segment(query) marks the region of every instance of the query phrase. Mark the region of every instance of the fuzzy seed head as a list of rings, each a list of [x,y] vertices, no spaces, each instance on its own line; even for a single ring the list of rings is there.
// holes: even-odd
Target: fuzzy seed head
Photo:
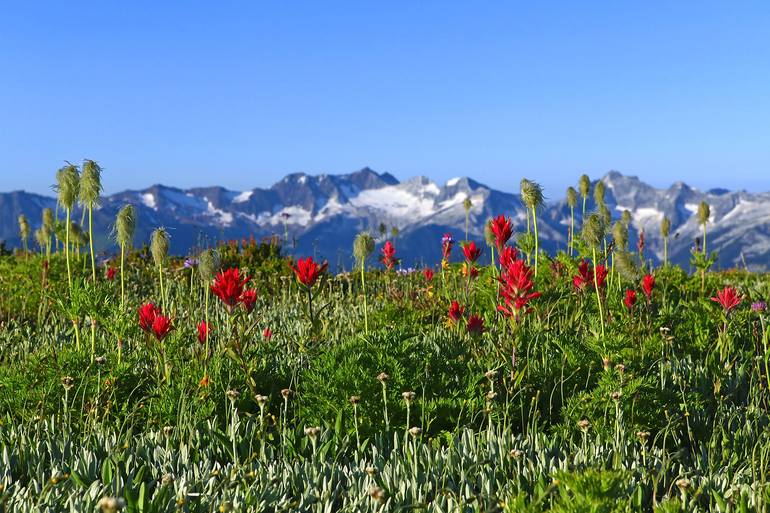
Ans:
[[[198,272],[202,280],[207,283],[214,279],[217,273],[220,269],[220,257],[218,251],[211,249],[206,249],[199,256]]]
[[[671,225],[671,221],[668,217],[664,217],[661,222],[660,231],[661,229],[661,234],[664,238],[669,237],[670,233]]]
[[[591,248],[598,249],[601,245],[605,235],[606,226],[601,216],[596,213],[592,213],[587,219],[583,225],[582,234],[583,239]]]
[[[470,197],[466,197],[463,203],[463,206],[467,214],[469,212],[473,205],[472,201],[471,201]]]
[[[136,223],[135,212],[133,205],[128,204],[121,208],[117,215],[113,231],[113,234],[117,243],[124,247],[130,247],[132,246]]]
[[[19,233],[22,240],[25,241],[29,239],[30,233],[30,226],[26,217],[24,214],[18,216]]]
[[[578,189],[580,194],[583,198],[587,198],[590,191],[591,181],[589,177],[585,173],[579,178]]]
[[[484,237],[486,244],[490,247],[495,247],[496,243],[496,239],[493,231],[492,230],[492,219],[489,219],[484,225]]]
[[[73,208],[79,194],[80,178],[77,166],[68,163],[58,171],[56,176],[57,184],[55,187],[58,193],[58,201],[60,205],[69,210]]]
[[[605,201],[605,183],[599,180],[594,188],[594,198],[596,205],[603,205]]]
[[[49,238],[46,234],[44,228],[41,227],[34,231],[34,237],[35,241],[39,248],[44,248],[47,244]]]
[[[598,212],[601,217],[605,227],[609,227],[611,222],[611,213],[609,209],[604,203],[599,206]]]
[[[162,227],[154,230],[152,234],[150,248],[153,259],[157,266],[161,266],[165,260],[168,254],[169,244],[169,233]]]
[[[358,265],[363,264],[370,255],[371,255],[375,248],[375,243],[374,239],[369,232],[360,232],[354,240],[353,249],[354,256]]]
[[[98,204],[99,196],[103,190],[101,182],[101,177],[102,169],[95,161],[88,159],[83,162],[81,174],[79,193],[79,201],[81,205],[92,208]]]
[[[52,209],[48,208],[44,208],[42,212],[42,223],[43,227],[49,235],[54,233],[55,227],[55,222],[53,213]]]
[[[622,212],[621,219],[623,223],[624,223],[626,227],[630,227],[632,219],[632,215],[630,211],[626,209]]]
[[[566,197],[567,203],[569,207],[573,208],[577,205],[578,199],[577,190],[571,186],[567,188]]]
[[[710,217],[710,206],[707,202],[703,201],[699,204],[697,213],[700,226],[701,225],[705,225],[708,221]]]
[[[627,225],[622,222],[623,221],[618,221],[613,224],[612,232],[613,240],[615,244],[618,249],[624,249],[627,247],[628,239],[628,230]]]
[[[521,180],[520,187],[520,193],[523,203],[530,209],[535,209],[543,205],[544,201],[542,186],[535,182],[525,178]]]
[[[621,277],[628,282],[637,282],[640,276],[640,272],[636,265],[635,259],[626,251],[619,251],[615,253],[614,258],[615,267]]]

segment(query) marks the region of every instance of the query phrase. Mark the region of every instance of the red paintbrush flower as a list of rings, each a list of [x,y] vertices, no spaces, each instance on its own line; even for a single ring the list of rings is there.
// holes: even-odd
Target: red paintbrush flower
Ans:
[[[252,312],[255,306],[257,298],[257,293],[255,289],[245,289],[238,300],[243,304],[248,314]]]
[[[147,332],[151,331],[155,319],[162,311],[152,303],[146,303],[139,307],[138,311],[139,323],[140,328],[144,331]]]
[[[636,303],[637,299],[637,293],[633,290],[626,290],[625,297],[623,302],[626,308],[630,311]]]
[[[154,320],[152,326],[152,331],[154,335],[159,342],[163,340],[170,332],[173,328],[171,318],[161,315],[157,315]]]
[[[209,335],[209,325],[205,321],[201,321],[197,326],[197,332],[198,340],[200,344],[205,344],[206,341]]]
[[[725,314],[729,314],[734,309],[742,302],[742,298],[738,293],[736,289],[729,286],[717,292],[716,297],[712,297],[711,300],[720,304],[723,309]]]
[[[106,270],[106,274],[105,275],[107,280],[109,281],[113,281],[116,275],[116,269],[112,267],[108,267]]]
[[[513,262],[517,260],[519,256],[517,248],[508,246],[506,246],[500,251],[499,260],[501,267],[504,268],[510,267]]]
[[[582,260],[578,267],[578,275],[573,276],[573,284],[577,290],[582,292],[589,286],[593,289],[595,289],[597,284],[600,289],[604,287],[606,278],[608,274],[607,268],[603,265],[599,264],[591,271],[589,261]]]
[[[471,264],[465,261],[462,265],[461,270],[463,277],[474,279],[478,277],[478,269]]]
[[[398,263],[398,259],[395,258],[396,249],[395,248],[391,241],[386,241],[381,251],[382,255],[381,260],[388,270],[392,270],[393,267]]]
[[[641,230],[639,234],[637,244],[637,248],[641,259],[645,246],[645,237],[644,230]]]
[[[225,304],[229,311],[239,302],[244,290],[244,286],[251,279],[248,277],[241,278],[238,268],[230,268],[217,274],[213,284],[210,287],[211,292],[215,294]]]
[[[655,278],[652,274],[648,274],[643,277],[642,283],[642,287],[643,291],[649,301],[651,299],[651,295],[656,283]]]
[[[320,275],[322,273],[327,269],[329,263],[325,262],[320,265],[312,259],[309,255],[306,259],[298,259],[296,265],[289,263],[290,267],[294,273],[299,283],[308,288],[312,288]]]
[[[582,292],[589,284],[593,284],[593,278],[592,274],[590,270],[590,265],[588,261],[582,260],[578,267],[578,275],[573,277],[573,284],[577,290]]]
[[[470,243],[466,243],[462,245],[462,250],[466,260],[470,263],[475,263],[481,254],[482,252],[481,248],[477,246],[475,242],[471,241]]]
[[[484,319],[476,314],[472,314],[468,319],[466,325],[467,332],[472,336],[478,336],[482,335],[485,329],[484,323]]]
[[[597,285],[600,289],[604,287],[606,278],[608,275],[608,269],[603,265],[600,264],[595,266],[594,271],[596,281],[595,285]]]
[[[431,282],[433,280],[434,276],[434,272],[433,270],[429,268],[424,268],[423,273],[424,277],[427,282]]]
[[[502,215],[499,215],[490,221],[490,227],[495,239],[495,243],[498,251],[502,251],[502,249],[508,242],[512,235],[511,220]]]
[[[502,269],[500,278],[498,279],[501,284],[499,295],[503,300],[504,304],[499,304],[497,308],[500,312],[516,321],[524,314],[531,310],[528,306],[530,301],[541,296],[541,292],[532,292],[534,285],[532,278],[533,271],[529,268],[523,260],[515,260]]]
[[[269,340],[272,338],[273,334],[272,330],[268,327],[263,330],[263,334],[262,334],[264,339]]]
[[[456,300],[451,303],[448,313],[449,320],[454,324],[458,322],[463,316],[466,307],[460,305]]]

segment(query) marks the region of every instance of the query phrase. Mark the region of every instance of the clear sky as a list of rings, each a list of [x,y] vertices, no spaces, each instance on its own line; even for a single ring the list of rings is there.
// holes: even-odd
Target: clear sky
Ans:
[[[515,191],[522,175],[540,181],[554,199],[584,171],[595,178],[612,168],[664,187],[679,179],[696,186],[770,190],[770,2],[566,1],[561,2],[465,1],[272,1],[88,2],[58,1],[6,2],[0,11],[0,190],[47,191],[61,162],[93,158],[103,163],[107,193],[159,182],[175,186],[219,185],[238,190],[271,184],[289,172],[342,173],[368,166],[404,179],[421,173],[441,182],[456,175],[468,175],[497,188]]]

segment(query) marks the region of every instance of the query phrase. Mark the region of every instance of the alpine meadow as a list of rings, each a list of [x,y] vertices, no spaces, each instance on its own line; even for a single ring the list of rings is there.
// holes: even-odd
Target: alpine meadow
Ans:
[[[610,209],[605,202],[605,183],[582,175],[566,193],[569,214],[560,248],[542,247],[544,191],[537,181],[523,178],[515,207],[526,213],[521,230],[503,211],[483,221],[483,238],[461,230],[424,243],[434,249],[424,258],[441,264],[412,267],[400,262],[398,230],[382,229],[375,219],[347,250],[348,269],[337,268],[313,254],[300,254],[280,225],[273,236],[198,243],[179,255],[170,250],[175,232],[160,226],[141,226],[133,203],[120,207],[109,230],[100,232],[93,221],[103,195],[101,163],[67,164],[55,173],[56,206],[39,212],[40,223],[18,216],[18,247],[0,255],[0,509],[10,512],[210,512],[214,511],[425,512],[738,512],[767,510],[770,499],[770,363],[767,303],[770,287],[766,274],[745,269],[717,269],[710,239],[711,206],[703,200],[692,213],[698,227],[686,268],[668,259],[671,220],[665,216],[657,222],[663,258],[653,258],[630,213]],[[468,217],[473,201],[462,202]]]

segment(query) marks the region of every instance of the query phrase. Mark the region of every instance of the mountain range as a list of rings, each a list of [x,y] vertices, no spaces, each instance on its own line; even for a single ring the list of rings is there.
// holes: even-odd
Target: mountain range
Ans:
[[[466,198],[471,200],[467,238],[483,242],[484,223],[495,214],[511,216],[516,232],[526,231],[526,210],[517,194],[498,191],[466,177],[452,179],[441,185],[423,176],[400,182],[390,174],[365,168],[349,174],[327,175],[290,174],[269,188],[233,191],[220,187],[182,189],[159,185],[104,196],[94,215],[96,247],[105,253],[116,250],[108,236],[118,209],[130,202],[137,210],[136,246],[148,242],[151,231],[160,225],[167,228],[171,236],[171,252],[184,256],[220,240],[275,236],[286,239],[285,252],[328,259],[337,269],[350,268],[352,241],[358,232],[369,229],[381,244],[387,238],[393,239],[403,266],[429,265],[440,260],[440,239],[445,232],[459,240],[465,238],[466,213],[464,205]],[[718,267],[748,267],[754,270],[770,270],[770,194],[714,189],[703,192],[678,181],[666,189],[655,188],[634,177],[611,171],[600,179],[606,186],[605,202],[616,219],[627,209],[632,215],[631,241],[644,229],[647,256],[660,261],[664,253],[660,225],[664,215],[671,220],[670,260],[687,267],[693,242],[701,234],[696,214],[699,202],[707,201],[711,208],[708,237],[709,249],[718,252]],[[13,248],[20,245],[17,217],[25,213],[34,231],[40,224],[42,208],[56,209],[56,199],[22,191],[0,193],[0,239]],[[548,202],[537,214],[541,248],[552,253],[566,248],[570,211],[565,199]],[[576,228],[581,224],[581,207],[575,208]],[[587,213],[595,208],[592,197],[588,200]],[[80,221],[81,211],[75,210],[73,220]]]

